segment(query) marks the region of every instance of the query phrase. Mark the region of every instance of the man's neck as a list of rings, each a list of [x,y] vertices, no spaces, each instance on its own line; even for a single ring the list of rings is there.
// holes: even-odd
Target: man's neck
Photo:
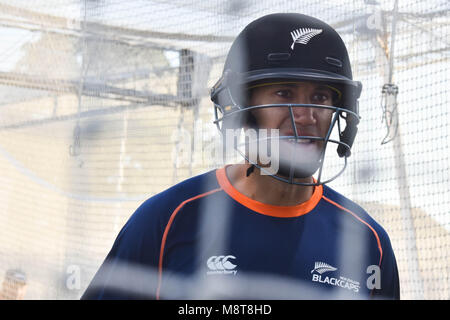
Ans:
[[[253,172],[247,177],[247,171],[250,166],[249,164],[237,164],[226,167],[226,173],[231,184],[242,194],[254,200],[267,204],[279,206],[293,206],[308,201],[311,197],[314,190],[314,186],[304,186],[286,183],[278,180],[268,175],[261,175],[260,170],[255,167]],[[306,178],[307,182],[312,181],[312,178]]]

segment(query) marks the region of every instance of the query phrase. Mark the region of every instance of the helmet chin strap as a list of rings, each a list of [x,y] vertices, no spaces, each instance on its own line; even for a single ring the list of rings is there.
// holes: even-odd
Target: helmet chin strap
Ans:
[[[250,164],[252,165],[247,169],[246,176],[247,177],[248,177],[254,172],[255,166],[254,164]]]

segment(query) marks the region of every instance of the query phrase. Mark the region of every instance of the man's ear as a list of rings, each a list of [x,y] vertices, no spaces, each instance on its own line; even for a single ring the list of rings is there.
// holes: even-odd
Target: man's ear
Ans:
[[[242,113],[242,122],[241,122],[243,130],[252,129],[257,129],[258,125],[257,120],[254,114],[254,110],[250,110]],[[254,90],[255,89],[247,89],[246,92],[245,97],[245,101],[243,101],[243,106],[245,107],[249,107],[253,105],[252,102],[252,97]]]
[[[247,112],[245,112],[244,116],[243,114],[244,119],[243,124],[243,128],[246,129],[252,128],[253,129],[257,129],[258,127],[257,119],[254,114],[254,110],[250,110]]]

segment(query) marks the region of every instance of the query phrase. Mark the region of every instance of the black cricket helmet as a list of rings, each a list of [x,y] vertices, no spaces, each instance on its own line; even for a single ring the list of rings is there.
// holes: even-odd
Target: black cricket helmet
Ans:
[[[320,20],[306,15],[295,13],[278,13],[264,16],[250,23],[234,40],[226,59],[222,76],[211,90],[211,99],[214,103],[216,116],[215,123],[223,135],[226,129],[236,129],[252,125],[252,115],[249,110],[268,107],[283,107],[290,108],[292,117],[292,107],[325,107],[311,104],[267,105],[249,106],[247,100],[249,88],[265,83],[277,83],[277,81],[308,81],[322,83],[333,88],[338,93],[332,107],[326,107],[333,110],[334,114],[326,137],[315,138],[324,141],[322,156],[318,161],[319,165],[314,172],[307,172],[303,177],[310,176],[320,167],[319,178],[312,183],[295,183],[294,178],[303,178],[302,174],[296,175],[294,170],[287,170],[291,173],[274,175],[277,179],[290,183],[304,185],[316,185],[325,183],[334,179],[344,171],[357,131],[359,120],[358,101],[362,88],[361,82],[353,80],[350,62],[346,47],[340,36],[332,27]],[[337,144],[337,154],[344,159],[344,166],[340,172],[327,181],[320,181],[326,146],[330,142]],[[337,123],[339,140],[329,139],[336,122]],[[295,129],[295,136],[279,138],[293,139],[312,138],[298,136]],[[345,121],[345,129],[341,128],[340,120]],[[252,164],[263,170],[256,162]]]

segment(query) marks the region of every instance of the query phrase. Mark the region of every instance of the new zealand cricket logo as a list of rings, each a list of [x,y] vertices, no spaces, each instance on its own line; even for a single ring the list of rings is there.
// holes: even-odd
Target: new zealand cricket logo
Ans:
[[[293,40],[291,47],[292,51],[294,49],[294,45],[297,43],[306,45],[313,37],[321,33],[322,33],[322,29],[301,28],[298,29],[291,32],[291,36]]]

